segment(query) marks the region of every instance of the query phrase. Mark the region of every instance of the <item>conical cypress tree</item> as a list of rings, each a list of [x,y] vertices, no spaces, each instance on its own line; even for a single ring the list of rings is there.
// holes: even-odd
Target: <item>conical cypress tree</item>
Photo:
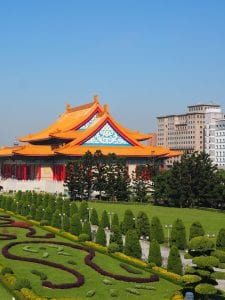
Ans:
[[[126,210],[124,214],[123,227],[123,233],[126,234],[128,230],[131,230],[135,228],[135,218],[131,210],[129,209],[127,210]]]
[[[71,218],[74,214],[78,213],[78,208],[75,202],[76,201],[72,201],[70,204],[70,216]]]
[[[80,219],[84,220],[82,221],[87,220],[89,219],[89,213],[87,207],[88,209],[88,205],[87,201],[83,200],[80,205],[79,209],[79,213]]]
[[[173,226],[171,232],[171,245],[176,245],[178,249],[182,249],[183,250],[185,249],[187,245],[186,238],[186,232],[185,227],[181,219],[177,219],[173,224]]]
[[[62,197],[58,197],[56,200],[56,210],[60,211],[61,213],[62,211],[63,201]]]
[[[190,228],[189,239],[190,240],[195,237],[200,236],[204,236],[205,234],[205,232],[200,222],[196,221],[192,223]]]
[[[117,213],[114,213],[112,219],[112,230],[114,226],[118,226],[119,228],[119,219]]]
[[[106,235],[103,227],[99,226],[96,234],[96,243],[102,245],[102,246],[106,246]]]
[[[70,219],[70,232],[75,235],[79,236],[81,234],[82,230],[82,223],[81,223],[79,214],[74,214]]]
[[[216,242],[216,246],[217,248],[222,250],[225,251],[225,228],[221,228],[218,234]]]
[[[33,203],[30,207],[30,214],[33,220],[34,218],[35,220],[36,211],[36,207]],[[50,221],[51,223],[51,219],[50,217]],[[52,215],[51,216],[52,218]]]
[[[89,222],[87,221],[85,222],[84,222],[83,226],[82,233],[84,233],[88,235],[90,241],[92,238],[91,239],[92,236],[91,231],[91,227]]]
[[[142,250],[141,252],[141,247],[139,242],[139,238],[136,230],[132,229],[131,229],[127,231],[125,240],[124,253],[129,256],[132,256],[137,258],[141,258]]]
[[[150,225],[148,217],[146,213],[142,211],[140,211],[137,216],[137,223],[136,221],[137,231],[140,238],[140,236],[149,237],[150,233]]]
[[[109,218],[107,213],[105,209],[102,214],[101,223],[101,227],[105,228],[108,227],[109,229],[110,225]]]
[[[165,238],[164,237],[164,233],[162,225],[158,217],[154,216],[152,219],[150,227],[150,239],[151,241],[155,240],[159,242],[157,243],[164,243]]]
[[[65,231],[69,232],[70,228],[70,219],[66,214],[64,217],[63,215],[63,220],[62,229]]]
[[[44,212],[44,208],[41,206],[36,209],[35,220],[39,221],[42,220]]]
[[[48,206],[51,210],[53,214],[54,213],[56,209],[56,202],[55,201],[57,200],[53,200],[53,198],[49,200],[49,202]]]
[[[44,220],[47,220],[49,224],[51,223],[52,213],[51,208],[49,207],[47,207],[44,212]]]
[[[116,243],[118,245],[120,253],[121,252],[123,251],[123,243],[122,234],[118,226],[116,225],[115,224],[112,228],[113,231],[112,232],[110,236],[110,244],[112,243]]]
[[[66,200],[63,200],[62,212],[66,214],[68,216],[70,216],[70,204],[71,204],[69,199],[64,199]]]
[[[57,209],[56,212],[52,215],[51,226],[58,228],[61,228],[61,218],[60,213]]]
[[[174,273],[181,275],[182,275],[182,263],[179,252],[178,248],[174,245],[173,245],[170,250],[168,259],[167,270]]]
[[[158,266],[161,266],[162,264],[162,258],[160,249],[160,245],[159,245],[158,241],[154,240],[152,241],[151,241],[150,245],[148,261],[150,263],[154,263]]]
[[[95,208],[93,208],[91,214],[90,221],[92,225],[99,225],[99,220],[97,212]]]

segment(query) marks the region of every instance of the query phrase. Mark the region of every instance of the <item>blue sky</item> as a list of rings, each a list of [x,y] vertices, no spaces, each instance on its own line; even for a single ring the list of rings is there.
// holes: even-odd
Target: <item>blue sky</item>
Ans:
[[[64,110],[66,102],[74,106],[92,101],[93,94],[98,94],[102,103],[108,103],[113,116],[126,127],[147,132],[156,129],[156,116],[165,114],[186,112],[186,105],[213,101],[225,107],[225,0],[181,0],[177,1],[173,0],[61,0],[0,0],[0,102],[1,106],[0,129],[0,145],[12,144],[15,137],[38,131],[56,119]]]

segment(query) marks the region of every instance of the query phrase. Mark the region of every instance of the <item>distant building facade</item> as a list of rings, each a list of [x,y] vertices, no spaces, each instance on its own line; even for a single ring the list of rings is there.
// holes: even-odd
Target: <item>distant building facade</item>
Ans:
[[[188,106],[188,111],[186,114],[174,115],[170,115],[158,117],[157,146],[165,146],[172,150],[177,150],[189,153],[198,152],[204,151],[209,154],[214,163],[218,163],[218,159],[216,150],[218,145],[216,143],[216,132],[218,129],[217,124],[219,121],[224,119],[224,115],[221,109],[220,105],[212,104],[200,104],[196,105]]]
[[[218,166],[220,168],[225,169],[225,119],[221,119],[216,122],[215,129],[215,162]]]

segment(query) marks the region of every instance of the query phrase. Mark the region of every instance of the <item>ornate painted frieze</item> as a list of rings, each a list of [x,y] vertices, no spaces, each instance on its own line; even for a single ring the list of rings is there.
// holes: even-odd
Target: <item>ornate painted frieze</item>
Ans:
[[[97,118],[97,114],[92,117],[94,118],[92,118],[86,123],[77,130],[85,130],[91,126],[93,124],[94,124]]]
[[[97,133],[83,144],[83,145],[92,146],[108,146],[106,145],[115,146],[130,146],[132,145],[128,142],[120,135],[113,129],[109,123],[106,123]]]

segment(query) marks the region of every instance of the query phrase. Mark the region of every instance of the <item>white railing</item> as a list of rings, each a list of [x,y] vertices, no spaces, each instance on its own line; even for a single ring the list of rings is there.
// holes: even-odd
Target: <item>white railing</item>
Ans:
[[[64,193],[65,189],[64,185],[63,187],[63,182],[59,181],[47,180],[28,180],[6,179],[0,179],[0,186],[4,187],[3,188],[3,191],[7,192],[10,191],[20,191],[18,190],[25,191],[30,190],[38,192],[59,193]]]

